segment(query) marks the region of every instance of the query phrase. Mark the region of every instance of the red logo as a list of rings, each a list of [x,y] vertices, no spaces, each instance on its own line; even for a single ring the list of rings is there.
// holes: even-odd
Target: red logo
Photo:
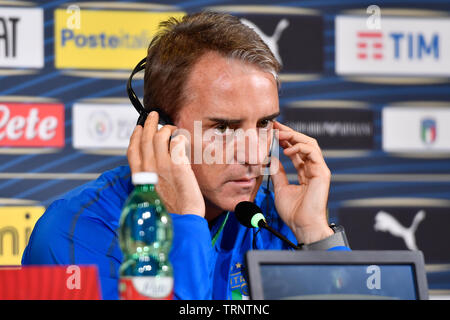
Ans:
[[[0,103],[0,147],[64,147],[64,104],[35,104],[13,103]]]
[[[365,60],[370,59],[379,60],[383,59],[383,51],[382,53],[383,45],[382,38],[383,36],[381,32],[357,32],[357,58],[361,60]]]
[[[0,300],[96,300],[101,299],[101,292],[97,266],[82,265],[80,266],[73,265],[65,266],[58,265],[48,266],[39,266],[34,266],[10,267],[0,268]]]
[[[174,290],[173,292],[174,284],[172,277],[138,276],[125,276],[120,278],[119,283],[119,298],[122,300],[173,300],[174,296]]]

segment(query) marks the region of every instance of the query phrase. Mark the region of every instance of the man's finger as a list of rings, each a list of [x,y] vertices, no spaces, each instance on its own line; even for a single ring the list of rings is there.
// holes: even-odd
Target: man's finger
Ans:
[[[140,145],[143,128],[139,125],[140,126],[136,126],[130,138],[129,147],[128,145],[127,153],[127,157],[130,168],[132,174],[138,172],[143,171],[142,168],[142,160],[141,156]]]
[[[285,149],[284,150],[284,154],[289,157],[296,154],[300,154],[303,159],[309,159],[316,163],[320,164],[325,162],[321,154],[318,149],[311,145],[306,143],[297,143]]]
[[[153,149],[155,153],[155,157],[156,163],[158,168],[164,168],[170,165],[171,158],[169,152],[169,142],[173,132],[178,128],[172,125],[165,125],[156,133],[153,139]]]
[[[142,167],[143,171],[149,171],[156,172],[157,167],[154,159],[153,140],[154,136],[157,131],[158,125],[159,116],[157,112],[152,111],[147,118],[144,125],[140,146],[141,155],[142,161]]]
[[[317,142],[317,140],[302,133],[296,131],[278,122],[274,122],[274,129],[278,129],[277,134],[279,140],[287,140],[294,144],[298,142],[308,143],[315,146],[319,148],[319,146]]]
[[[183,165],[190,164],[186,149],[188,144],[188,142],[187,138],[183,135],[179,135],[177,136],[172,138],[170,142],[170,155],[172,162],[176,165]]]
[[[274,121],[274,128],[279,130],[282,131],[294,131],[293,129],[277,121]]]
[[[288,158],[289,157],[293,164],[296,170],[298,171],[301,165],[303,165],[304,161],[301,156],[297,153],[287,154]],[[281,141],[280,144],[284,150],[285,149],[292,147],[292,144],[285,140],[283,141]]]
[[[148,151],[148,145],[152,144],[153,137],[157,131],[158,127],[159,116],[157,112],[153,111],[152,111],[147,118],[143,129],[142,142],[142,148],[144,148]],[[140,150],[143,151],[145,150]]]

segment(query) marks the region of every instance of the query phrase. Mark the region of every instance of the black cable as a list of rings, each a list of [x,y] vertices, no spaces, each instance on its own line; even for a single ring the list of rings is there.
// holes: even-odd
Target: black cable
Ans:
[[[173,123],[169,116],[161,109],[157,107],[153,106],[146,110],[142,104],[134,91],[132,87],[132,80],[134,75],[140,71],[145,70],[146,64],[146,59],[148,58],[143,58],[135,67],[131,73],[126,85],[126,90],[129,98],[132,104],[136,110],[139,114],[139,119],[138,117],[137,125],[144,126],[145,121],[150,112],[154,111],[158,112],[159,116],[159,124],[164,125],[169,124],[173,125]]]
[[[265,193],[266,195],[266,217],[271,217],[269,207],[270,188],[270,175],[268,175]],[[258,233],[260,232],[261,228],[258,228],[255,233],[253,237],[252,246],[253,250],[256,250],[256,238]]]

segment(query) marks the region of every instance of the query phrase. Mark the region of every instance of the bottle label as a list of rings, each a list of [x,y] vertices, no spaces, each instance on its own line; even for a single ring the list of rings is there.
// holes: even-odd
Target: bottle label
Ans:
[[[119,295],[122,300],[173,300],[173,277],[139,276],[135,277],[121,277],[119,281]]]

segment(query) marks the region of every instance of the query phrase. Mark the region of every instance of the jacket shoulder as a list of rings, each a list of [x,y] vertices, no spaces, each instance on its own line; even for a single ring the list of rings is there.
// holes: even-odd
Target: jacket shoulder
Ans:
[[[26,264],[31,263],[65,264],[74,262],[75,257],[71,253],[70,247],[84,247],[88,250],[94,249],[100,253],[107,253],[110,244],[115,235],[119,220],[122,207],[131,189],[130,172],[128,167],[118,167],[104,173],[96,179],[72,190],[51,204],[37,222],[32,232],[28,246],[25,250],[22,262]],[[118,254],[113,256],[120,258]]]

